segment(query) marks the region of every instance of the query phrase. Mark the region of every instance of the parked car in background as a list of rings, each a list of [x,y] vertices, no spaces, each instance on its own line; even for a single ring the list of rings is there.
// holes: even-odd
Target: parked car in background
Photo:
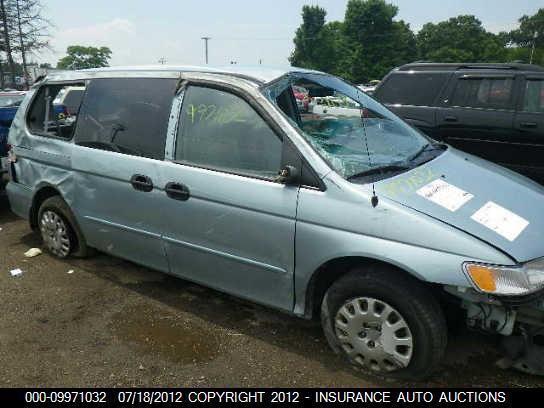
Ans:
[[[298,109],[302,112],[308,112],[309,105],[310,101],[310,98],[308,94],[308,90],[304,88],[298,86],[294,86],[293,89],[293,93],[297,103]]]
[[[76,115],[80,105],[86,87],[80,86],[69,86],[63,88],[57,95],[53,103],[54,110],[57,115],[61,115],[61,117],[68,117]]]
[[[0,190],[3,190],[5,183],[5,176],[7,172],[7,155],[8,149],[7,140],[10,127],[18,108],[22,101],[26,92],[22,91],[5,91],[0,93]]]
[[[532,178],[537,182],[544,183],[544,67],[522,64],[458,64],[414,63],[397,68],[387,75],[374,93],[374,97],[394,112],[436,140],[444,141],[458,148],[504,166]]]
[[[530,357],[543,354],[544,302],[544,247],[542,243],[544,187],[484,160],[431,140],[354,86],[332,75],[297,68],[189,67],[162,66],[158,68],[124,67],[53,73],[35,85],[22,103],[10,131],[10,181],[6,187],[12,210],[39,232],[48,251],[59,258],[88,255],[91,248],[302,317],[320,319],[330,347],[355,367],[376,373],[412,379],[429,375],[442,361],[448,337],[445,315],[447,309],[463,310],[470,327],[512,340],[509,349],[511,365],[526,372],[544,374],[544,362]],[[76,85],[86,88],[75,116],[58,118],[51,104],[58,92]],[[309,96],[320,102],[312,113],[300,114],[292,86],[307,88]]]
[[[366,93],[370,95],[372,95],[374,92],[376,88],[381,81],[379,80],[372,80],[367,83],[358,85],[358,87]]]

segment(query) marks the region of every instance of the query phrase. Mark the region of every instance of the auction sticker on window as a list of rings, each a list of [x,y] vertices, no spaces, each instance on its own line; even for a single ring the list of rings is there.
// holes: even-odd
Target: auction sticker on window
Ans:
[[[514,241],[523,231],[529,224],[528,221],[516,214],[490,201],[471,216],[472,219],[497,233],[510,241]]]
[[[417,190],[417,194],[453,212],[456,211],[473,198],[473,195],[458,188],[440,179],[438,179]]]

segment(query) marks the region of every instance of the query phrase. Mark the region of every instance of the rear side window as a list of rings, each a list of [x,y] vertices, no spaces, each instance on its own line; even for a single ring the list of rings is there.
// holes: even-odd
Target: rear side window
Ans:
[[[513,105],[512,100],[513,78],[459,78],[451,99],[451,106],[468,107],[490,109],[512,109]]]
[[[32,133],[44,136],[50,136],[71,139],[74,131],[80,108],[82,96],[86,88],[84,83],[80,84],[60,85],[49,85],[43,86],[38,90],[29,110],[27,117],[27,122],[29,129]],[[69,89],[78,89],[79,93],[79,98],[72,98],[69,107],[62,95],[66,95]]]
[[[80,117],[75,138],[76,144],[99,149],[162,160],[164,156],[165,144],[169,115],[177,81],[176,79],[132,78],[121,78],[119,79],[95,79],[90,82],[80,112]]]
[[[528,79],[525,85],[524,96],[523,111],[528,112],[544,112],[544,79]]]
[[[374,95],[380,102],[390,104],[410,105],[421,106],[433,106],[437,96],[447,81],[450,74],[446,73],[406,73],[395,73],[390,76],[382,86],[377,89]]]

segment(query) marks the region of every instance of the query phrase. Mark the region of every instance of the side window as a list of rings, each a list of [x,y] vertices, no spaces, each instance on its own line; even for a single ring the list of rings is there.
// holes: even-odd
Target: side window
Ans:
[[[395,73],[390,76],[383,85],[378,88],[374,95],[381,103],[422,106],[432,106],[437,96],[448,79],[450,74],[446,73],[407,73]]]
[[[210,88],[190,86],[185,92],[177,136],[175,157],[178,162],[256,177],[275,178],[281,166],[282,142],[258,113],[245,101],[239,97],[229,93]]]
[[[32,133],[69,139],[72,137],[80,108],[82,98],[86,88],[84,83],[80,84],[58,85],[47,85],[43,86],[38,90],[27,115],[27,122],[29,129]]]
[[[95,79],[90,82],[80,112],[80,116],[75,137],[76,144],[99,149],[162,160],[164,156],[165,143],[169,116],[177,81],[176,79],[132,78],[119,78],[117,79]]]
[[[513,78],[459,78],[451,99],[451,106],[468,107],[490,109],[513,109],[512,98]]]
[[[523,111],[528,112],[544,112],[544,79],[527,79],[525,86],[524,92]]]

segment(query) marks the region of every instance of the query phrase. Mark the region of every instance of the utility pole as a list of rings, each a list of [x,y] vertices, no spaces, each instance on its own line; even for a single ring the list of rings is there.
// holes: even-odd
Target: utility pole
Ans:
[[[210,37],[202,37],[201,39],[205,41],[205,62],[207,66],[208,64],[208,41],[212,38]]]
[[[529,63],[532,64],[535,49],[535,45],[537,37],[537,32],[535,31],[534,33],[532,47],[530,57],[530,59]]]

